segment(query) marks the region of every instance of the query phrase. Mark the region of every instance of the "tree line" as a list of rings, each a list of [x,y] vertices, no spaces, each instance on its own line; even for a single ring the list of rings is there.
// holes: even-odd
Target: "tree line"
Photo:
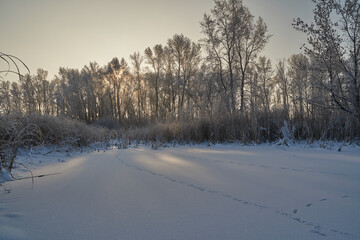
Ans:
[[[308,36],[308,43],[304,49],[304,53],[298,53],[274,63],[267,57],[261,55],[262,51],[271,38],[266,24],[262,18],[253,16],[241,0],[215,0],[213,8],[209,14],[205,14],[201,23],[203,38],[198,43],[181,34],[176,34],[167,40],[167,44],[159,44],[146,48],[142,53],[134,52],[128,60],[115,58],[103,67],[94,61],[80,69],[60,68],[58,73],[53,79],[49,80],[47,71],[39,68],[35,74],[22,76],[16,83],[0,79],[0,104],[1,114],[20,113],[59,116],[65,116],[88,123],[104,122],[125,128],[145,126],[158,123],[187,123],[200,122],[205,124],[195,125],[203,129],[204,140],[211,139],[215,131],[220,132],[225,128],[226,135],[214,139],[227,140],[272,141],[287,134],[296,139],[352,139],[360,137],[360,44],[360,4],[355,0],[313,0],[315,7],[313,24],[308,24],[298,18],[293,24],[295,29],[302,31]]]

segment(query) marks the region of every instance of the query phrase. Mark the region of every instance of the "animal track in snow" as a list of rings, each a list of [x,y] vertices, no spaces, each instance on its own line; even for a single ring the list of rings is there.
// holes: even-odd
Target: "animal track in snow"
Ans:
[[[324,202],[330,200],[327,198],[323,198],[317,201],[321,202]],[[313,203],[309,203],[304,206],[307,208],[312,207],[314,204]],[[350,197],[347,195],[345,195],[340,197],[343,199],[348,198]],[[298,209],[294,209],[292,212],[295,214],[298,213]]]
[[[327,235],[323,233],[319,232],[321,231],[315,230],[311,230],[310,232],[314,233],[315,234],[319,235],[323,237],[326,237]]]
[[[21,216],[21,214],[17,213],[9,213],[2,215],[7,218],[20,218]]]
[[[321,171],[306,169],[308,170],[302,169],[293,168],[281,167],[274,167],[267,165],[262,164],[258,165],[253,163],[247,163],[232,161],[223,160],[215,159],[211,159],[199,157],[194,157],[195,160],[200,161],[210,161],[218,163],[229,164],[243,166],[259,167],[261,168],[272,169],[277,168],[281,170],[296,172],[312,173],[319,174],[331,175],[336,176],[346,176],[346,174],[333,172],[325,171]]]
[[[260,209],[265,209],[270,210],[277,214],[285,217],[291,220],[298,222],[299,224],[303,224],[311,228],[310,232],[314,234],[318,235],[322,237],[328,237],[324,232],[330,232],[335,233],[339,235],[349,237],[357,240],[360,236],[355,234],[350,233],[322,226],[317,225],[309,221],[293,216],[298,213],[298,209],[294,209],[291,213],[280,211],[273,207],[265,206],[252,202],[247,201],[236,197],[230,194],[219,191],[218,190],[208,189],[204,187],[189,183],[158,173],[152,171],[135,165],[130,164],[118,158],[120,162],[126,166],[145,173],[158,177],[162,178],[170,182],[183,185],[202,192],[206,192],[224,197],[225,198],[238,202],[244,205],[256,207]],[[305,207],[310,207],[314,204],[308,203]],[[323,201],[328,200],[324,198],[318,201]],[[348,196],[346,195],[341,198],[347,198]]]

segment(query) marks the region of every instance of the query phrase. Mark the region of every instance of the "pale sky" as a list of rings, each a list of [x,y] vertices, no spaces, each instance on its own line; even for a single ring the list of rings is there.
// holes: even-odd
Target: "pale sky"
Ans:
[[[11,54],[21,58],[31,70],[31,74],[35,74],[38,67],[49,71],[49,81],[58,71],[59,67],[81,68],[91,61],[96,61],[102,66],[108,63],[113,57],[124,58],[128,61],[130,54],[136,51],[142,52],[148,47],[152,47],[156,44],[166,44],[167,40],[175,34],[183,34],[192,40],[197,41],[202,38],[200,23],[205,13],[209,13],[214,4],[213,0],[71,0],[0,0],[0,52]],[[309,22],[312,20],[312,12],[313,6],[310,0],[243,0],[244,5],[248,7],[253,15],[263,17],[269,29],[269,33],[273,35],[263,54],[271,58],[274,66],[278,59],[287,58],[292,54],[300,52],[300,46],[307,40],[303,34],[293,29],[291,25],[294,18],[300,17]]]

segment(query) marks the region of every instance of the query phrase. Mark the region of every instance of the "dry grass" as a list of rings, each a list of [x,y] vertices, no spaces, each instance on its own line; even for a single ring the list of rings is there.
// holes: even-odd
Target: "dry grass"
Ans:
[[[96,126],[90,126],[78,121],[65,118],[47,116],[31,115],[27,116],[19,114],[12,114],[10,115],[0,115],[0,169],[4,168],[11,171],[19,148],[23,148],[41,145],[65,145],[73,147],[83,147],[95,142],[105,142],[115,136],[107,129]]]

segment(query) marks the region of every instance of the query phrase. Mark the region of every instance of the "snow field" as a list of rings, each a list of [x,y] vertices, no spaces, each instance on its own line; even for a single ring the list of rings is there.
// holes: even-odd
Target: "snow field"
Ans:
[[[35,179],[34,185],[27,179],[5,183],[11,188],[10,194],[0,193],[0,239],[360,239],[360,152],[358,148],[343,148],[342,152],[296,146],[285,148],[265,145],[255,146],[242,146],[238,144],[208,146],[198,146],[169,148],[156,151],[143,147],[84,154],[71,158],[47,154],[42,161],[46,163],[46,159],[52,159],[51,164],[45,164],[33,171],[34,175],[59,173]],[[60,157],[63,161],[53,160]]]

